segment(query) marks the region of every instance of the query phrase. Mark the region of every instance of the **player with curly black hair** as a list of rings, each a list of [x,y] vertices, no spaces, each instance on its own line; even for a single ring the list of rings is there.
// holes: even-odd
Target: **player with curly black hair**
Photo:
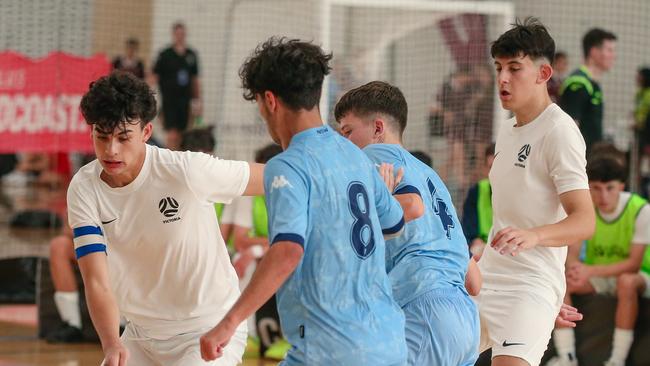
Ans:
[[[267,163],[265,171],[265,184],[270,248],[258,266],[250,283],[219,325],[202,337],[201,346],[204,359],[209,360],[219,357],[223,347],[231,342],[237,325],[261,306],[277,291],[277,302],[283,333],[292,346],[282,365],[404,365],[406,361],[406,346],[404,332],[404,316],[392,296],[385,263],[385,243],[382,234],[393,235],[400,232],[404,224],[403,212],[399,204],[391,195],[374,165],[363,152],[322,122],[318,105],[324,76],[328,73],[331,56],[314,44],[283,38],[273,38],[259,46],[241,68],[240,74],[243,81],[246,99],[255,100],[272,137],[285,150]]]
[[[237,196],[262,194],[262,165],[243,162],[221,160],[204,153],[170,151],[145,144],[152,134],[152,120],[156,113],[156,103],[152,92],[146,83],[127,73],[114,72],[93,82],[81,102],[81,112],[92,129],[92,139],[97,159],[80,169],[69,186],[67,202],[70,226],[73,230],[75,252],[83,278],[90,314],[101,341],[106,365],[113,366],[132,365],[194,365],[202,363],[197,337],[220,321],[228,307],[239,295],[237,278],[218,228],[213,202],[228,203]],[[246,339],[246,323],[237,324],[237,334],[224,352],[224,358],[217,365],[234,365],[241,361]],[[120,312],[128,321],[124,334],[118,336]]]

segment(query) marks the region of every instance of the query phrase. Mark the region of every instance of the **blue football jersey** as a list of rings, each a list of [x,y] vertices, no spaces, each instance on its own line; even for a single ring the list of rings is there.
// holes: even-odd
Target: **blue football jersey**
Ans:
[[[415,193],[421,196],[425,207],[424,216],[406,223],[403,234],[398,237],[388,240],[386,244],[386,261],[395,300],[402,306],[430,290],[455,286],[464,289],[464,281],[469,259],[466,241],[449,193],[445,185],[434,170],[417,159],[401,146],[396,144],[370,144],[363,150],[372,161],[377,164],[384,162],[393,164],[395,169],[404,168],[404,177],[395,189],[395,194],[406,193]]]
[[[363,152],[329,127],[325,126],[303,131],[293,137],[288,149],[268,162],[264,174],[264,180],[269,218],[269,239],[271,244],[289,240],[304,247],[303,260],[277,293],[277,302],[283,333],[293,346],[284,361],[285,365],[401,365],[406,363],[406,349],[403,314],[393,298],[385,264],[385,243],[382,234],[399,232],[404,227],[403,210],[387,189],[373,164]]]

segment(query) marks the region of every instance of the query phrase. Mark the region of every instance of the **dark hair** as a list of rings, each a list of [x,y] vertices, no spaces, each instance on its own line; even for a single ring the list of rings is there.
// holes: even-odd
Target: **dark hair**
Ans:
[[[614,33],[598,28],[593,28],[587,32],[584,36],[582,41],[583,53],[585,60],[589,55],[590,50],[595,47],[599,47],[603,45],[604,41],[609,40],[613,41],[617,39],[616,35]]]
[[[502,34],[497,40],[492,43],[491,50],[491,54],[493,58],[500,57],[506,57],[529,56],[533,61],[543,57],[552,62],[555,55],[555,42],[544,25],[536,18],[532,17],[527,17],[523,23],[517,20],[511,29]]]
[[[89,85],[89,89],[83,96],[80,103],[81,113],[89,125],[95,125],[98,130],[107,133],[112,133],[117,126],[125,130],[127,123],[132,124],[139,122],[142,128],[155,118],[157,109],[153,92],[145,82],[130,73],[121,71],[114,71],[108,75],[101,77]]]
[[[276,144],[270,144],[256,151],[255,156],[255,162],[264,164],[268,162],[269,160],[283,151],[281,146]]]
[[[251,101],[255,100],[257,94],[262,94],[266,91],[270,91],[281,99],[283,103],[294,110],[304,109],[311,110],[319,104],[324,76],[330,72],[329,62],[332,58],[332,54],[326,54],[318,45],[294,39],[272,37],[258,46],[241,67],[239,73],[244,91],[243,95],[244,99]]]
[[[588,163],[586,169],[589,182],[605,182],[616,181],[625,182],[626,180],[627,174],[625,166],[620,160],[614,157],[601,155],[592,159]]]
[[[555,62],[556,61],[559,59],[563,58],[567,58],[567,56],[566,52],[562,51],[557,51],[554,55],[553,61]]]
[[[126,45],[131,46],[138,46],[139,44],[139,42],[137,38],[131,37],[126,40]]]
[[[644,88],[650,88],[650,68],[646,67],[639,69],[638,73],[641,77],[641,87]]]
[[[204,128],[199,128],[188,130],[183,132],[180,146],[180,150],[185,150],[203,152],[213,152],[216,144],[212,129],[212,125]]]
[[[492,143],[486,147],[485,152],[485,158],[490,157],[488,156],[493,156],[495,153],[495,143]]]
[[[426,165],[430,167],[432,166],[432,159],[429,154],[426,153],[420,150],[414,150],[408,152],[415,157],[420,161]]]
[[[176,29],[181,28],[185,29],[186,28],[184,23],[181,21],[177,21],[173,23],[172,28],[173,31],[178,30]]]
[[[398,131],[401,137],[407,123],[408,107],[404,96],[400,89],[388,83],[381,81],[373,81],[366,84],[346,92],[340,99],[336,105],[334,111],[337,122],[346,115],[351,112],[360,117],[365,117],[373,113],[380,113],[385,114],[392,118],[397,124]]]

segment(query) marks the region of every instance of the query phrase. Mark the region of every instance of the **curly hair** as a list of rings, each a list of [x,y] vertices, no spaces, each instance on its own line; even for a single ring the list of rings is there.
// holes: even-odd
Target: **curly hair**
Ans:
[[[330,72],[329,62],[332,58],[332,54],[327,54],[317,45],[295,39],[272,37],[259,45],[241,67],[239,73],[244,91],[243,96],[245,100],[254,101],[257,95],[269,90],[276,95],[289,107],[294,110],[304,109],[310,110],[319,104],[324,76]]]
[[[110,134],[118,127],[125,130],[127,123],[132,124],[140,123],[142,127],[155,118],[157,109],[154,94],[146,83],[129,73],[121,71],[115,71],[90,83],[89,89],[83,96],[80,103],[81,113],[89,125],[96,125],[96,129]]]
[[[515,57],[519,55],[528,56],[534,60],[544,57],[550,62],[554,61],[555,53],[555,42],[544,25],[536,18],[530,16],[522,22],[517,20],[511,29],[502,34],[491,46],[491,54],[493,58],[500,57]]]

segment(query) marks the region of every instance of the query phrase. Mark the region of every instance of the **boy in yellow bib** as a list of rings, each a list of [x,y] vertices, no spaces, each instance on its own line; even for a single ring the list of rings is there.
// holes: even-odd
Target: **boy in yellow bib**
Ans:
[[[635,194],[624,191],[626,172],[625,166],[619,160],[609,156],[599,156],[588,163],[587,170],[591,194],[597,213],[596,230],[592,238],[586,241],[586,256],[583,264],[579,260],[579,247],[571,248],[568,255],[566,275],[567,279],[567,297],[564,302],[570,303],[570,294],[610,294],[617,297],[616,328],[614,332],[612,352],[606,366],[623,366],[633,342],[634,328],[638,312],[638,295],[650,297],[650,254],[644,255],[647,246],[650,242],[650,208],[646,200]],[[572,328],[555,329],[555,343],[559,356],[555,361],[557,365],[578,365],[575,357],[574,334]]]

